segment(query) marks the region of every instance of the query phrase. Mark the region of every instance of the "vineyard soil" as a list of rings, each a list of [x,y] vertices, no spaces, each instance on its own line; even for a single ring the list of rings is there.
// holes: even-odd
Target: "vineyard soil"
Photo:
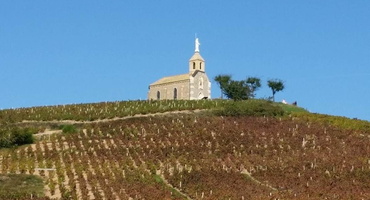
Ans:
[[[56,127],[56,123],[65,124],[60,117],[57,121],[37,121],[28,116],[23,118],[19,117],[16,123],[20,126],[35,126],[49,134],[40,135],[34,144],[0,150],[0,174],[29,174],[41,177],[45,185],[45,196],[38,199],[213,199],[370,199],[370,133],[361,129],[346,129],[295,115],[281,117],[253,117],[247,116],[231,117],[215,116],[209,113],[184,111],[179,113],[133,117],[112,118],[86,122],[75,120],[77,133],[63,133],[59,130],[56,134],[47,128]],[[26,123],[18,123],[24,119],[31,120]]]

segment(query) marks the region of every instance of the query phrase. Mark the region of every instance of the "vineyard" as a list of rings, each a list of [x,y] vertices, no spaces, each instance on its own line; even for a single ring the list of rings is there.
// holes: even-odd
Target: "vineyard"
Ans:
[[[200,101],[170,100],[166,100],[162,101],[134,101],[106,102],[86,104],[78,104],[40,107],[30,108],[8,109],[0,111],[0,123],[10,123],[26,121],[40,121],[63,120],[88,121],[92,121],[100,119],[108,119],[117,118],[136,115],[139,114],[158,113],[172,111],[186,110],[207,109],[219,107],[226,103],[226,101],[205,101],[207,100]]]
[[[216,116],[209,112],[193,112],[199,110],[218,108],[226,103],[222,101],[164,101],[162,102],[119,102],[6,110],[0,111],[1,124],[12,124],[21,127],[36,128],[42,132],[46,129],[55,129],[55,133],[38,136],[35,143],[14,148],[5,148],[0,150],[0,175],[15,174],[29,174],[41,177],[45,185],[45,196],[33,194],[21,197],[0,190],[0,198],[33,199],[215,199],[370,199],[370,138],[368,122],[346,119],[347,123],[354,121],[355,127],[341,128],[330,123],[322,123],[321,115],[305,114],[295,114],[276,117],[258,116]],[[57,125],[68,124],[76,129],[72,132],[57,131]],[[189,112],[141,116],[150,113],[160,113],[182,110],[189,110]],[[335,122],[340,119],[330,119]]]

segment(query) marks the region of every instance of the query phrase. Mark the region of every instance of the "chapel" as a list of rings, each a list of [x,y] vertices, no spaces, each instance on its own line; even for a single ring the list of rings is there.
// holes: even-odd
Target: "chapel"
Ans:
[[[206,74],[205,69],[205,61],[200,54],[199,47],[200,45],[198,37],[195,40],[195,50],[193,56],[190,58],[188,66],[189,66],[189,73],[172,76],[164,77],[149,85],[148,100],[163,100],[168,99],[177,100],[175,99],[184,100],[192,100],[207,99],[211,98],[211,83]]]

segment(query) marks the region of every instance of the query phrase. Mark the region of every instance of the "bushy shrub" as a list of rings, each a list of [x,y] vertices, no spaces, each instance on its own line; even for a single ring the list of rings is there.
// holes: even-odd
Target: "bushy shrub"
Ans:
[[[16,130],[13,134],[13,143],[17,145],[30,144],[31,144],[35,141],[34,140],[33,134],[37,132],[27,128],[25,129],[20,129]]]
[[[73,125],[70,124],[66,125],[61,125],[60,128],[61,129],[63,133],[77,133],[77,128]]]
[[[7,126],[9,127],[3,127],[0,131],[0,148],[5,148],[13,146],[17,146],[27,144],[32,144],[34,141],[33,133],[34,135],[37,131],[37,130],[29,128],[25,128],[11,127]]]
[[[0,148],[6,148],[11,146],[12,144],[10,139],[12,139],[8,136],[7,138],[6,134],[0,133]]]
[[[231,101],[224,105],[223,108],[215,110],[214,112],[216,115],[227,116],[280,116],[284,115],[284,110],[280,107],[271,102],[262,100],[249,100],[245,101]]]

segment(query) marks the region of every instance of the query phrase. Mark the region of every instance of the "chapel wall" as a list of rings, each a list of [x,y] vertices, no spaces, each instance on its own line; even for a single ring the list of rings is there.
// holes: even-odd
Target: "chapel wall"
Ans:
[[[176,87],[177,91],[177,99],[180,100],[189,100],[189,80],[184,80],[186,81],[182,81],[171,83],[156,85],[151,85],[149,90],[148,99],[153,100],[157,100],[157,93],[159,90],[160,94],[160,100],[168,99],[173,101],[174,97],[174,90]]]
[[[197,99],[201,99],[204,97],[208,98],[209,100],[211,97],[211,92],[210,94],[211,87],[210,82],[206,74],[204,73],[198,73],[193,77],[191,78],[190,83],[190,91],[191,89],[190,95],[190,99],[193,100]]]

